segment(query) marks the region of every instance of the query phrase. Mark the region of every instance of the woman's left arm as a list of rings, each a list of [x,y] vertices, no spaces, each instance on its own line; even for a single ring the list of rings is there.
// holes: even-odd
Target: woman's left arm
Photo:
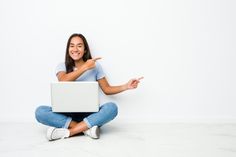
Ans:
[[[143,77],[141,77],[137,79],[132,79],[130,80],[126,83],[122,85],[116,86],[110,86],[108,82],[105,77],[99,80],[98,81],[99,84],[103,92],[107,95],[111,95],[119,93],[125,91],[129,89],[133,89],[137,88],[139,83],[142,78],[143,80]]]

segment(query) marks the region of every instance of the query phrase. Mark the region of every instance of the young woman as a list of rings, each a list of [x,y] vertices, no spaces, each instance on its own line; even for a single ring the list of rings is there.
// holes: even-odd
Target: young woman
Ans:
[[[96,62],[98,60],[102,58],[92,58],[88,44],[85,37],[81,34],[72,34],[68,40],[67,45],[65,59],[65,63],[59,64],[56,68],[56,75],[59,81],[98,81],[100,87],[104,93],[108,95],[115,94],[122,92],[129,89],[135,89],[138,85],[141,78],[137,79],[132,79],[126,83],[122,85],[116,86],[111,86],[107,80],[100,64]],[[47,131],[46,136],[48,140],[53,140],[65,138],[81,133],[83,133],[88,136],[94,139],[99,138],[99,127],[110,121],[115,118],[118,112],[117,105],[111,101],[100,106],[99,111],[95,113],[56,113],[52,112],[52,108],[49,106],[40,106],[36,109],[35,114],[37,121],[45,125],[50,126]]]

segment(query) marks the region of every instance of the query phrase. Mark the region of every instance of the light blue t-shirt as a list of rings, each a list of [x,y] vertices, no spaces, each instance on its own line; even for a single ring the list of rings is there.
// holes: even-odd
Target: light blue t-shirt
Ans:
[[[101,66],[98,62],[94,63],[96,64],[95,68],[85,71],[82,75],[75,80],[76,81],[96,81],[103,78],[104,76],[105,78],[105,74]],[[63,71],[66,72],[66,68],[65,63],[61,63],[59,64],[58,64],[55,70],[56,76],[58,73],[59,72]],[[74,70],[76,70],[75,67]]]

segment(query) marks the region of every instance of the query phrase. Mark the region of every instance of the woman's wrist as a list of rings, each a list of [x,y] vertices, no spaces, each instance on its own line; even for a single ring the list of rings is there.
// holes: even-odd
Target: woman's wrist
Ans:
[[[123,85],[122,86],[122,91],[124,91],[128,90],[128,86],[127,83]]]

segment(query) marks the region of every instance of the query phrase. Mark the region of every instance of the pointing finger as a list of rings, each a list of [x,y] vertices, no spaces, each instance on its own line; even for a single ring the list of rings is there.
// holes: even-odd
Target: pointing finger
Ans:
[[[97,57],[92,59],[93,61],[97,61],[97,60],[101,59],[101,57]]]
[[[141,77],[137,79],[138,81],[144,78],[145,77]]]

